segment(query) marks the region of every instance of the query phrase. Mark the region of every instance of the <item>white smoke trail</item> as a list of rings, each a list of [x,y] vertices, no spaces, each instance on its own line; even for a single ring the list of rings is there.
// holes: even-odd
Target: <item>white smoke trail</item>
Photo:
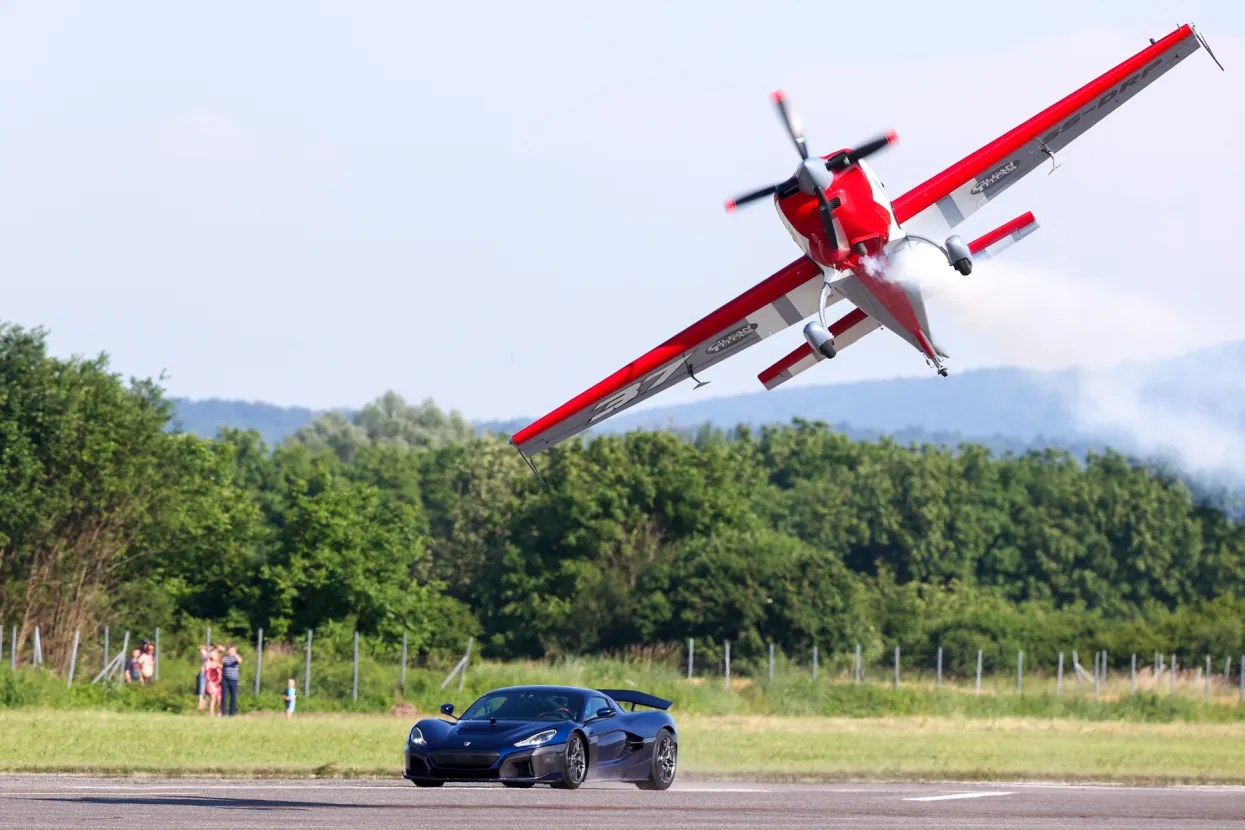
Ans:
[[[1245,428],[1239,404],[1224,411],[1223,402],[1245,399],[1245,381],[1237,367],[1213,366],[1194,359],[1139,365],[1217,343],[1213,327],[1161,304],[1163,297],[1122,293],[1086,280],[1076,280],[1051,271],[1010,263],[1002,258],[978,264],[969,277],[963,277],[949,267],[940,252],[925,244],[905,248],[895,258],[892,277],[920,287],[929,301],[933,320],[945,314],[997,352],[998,361],[1037,370],[1073,369],[1072,375],[1046,376],[1084,433],[1097,437],[1125,434],[1140,452],[1163,457],[1192,475],[1245,477]]]

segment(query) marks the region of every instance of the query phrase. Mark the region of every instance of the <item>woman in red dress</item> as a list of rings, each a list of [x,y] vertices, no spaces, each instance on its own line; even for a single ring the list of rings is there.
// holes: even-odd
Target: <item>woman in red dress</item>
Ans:
[[[206,693],[209,699],[209,717],[218,716],[222,692],[222,668],[219,650],[213,648],[206,665]]]

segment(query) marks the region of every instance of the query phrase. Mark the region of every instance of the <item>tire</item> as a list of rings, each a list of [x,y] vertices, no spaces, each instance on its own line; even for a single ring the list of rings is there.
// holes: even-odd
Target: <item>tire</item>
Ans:
[[[586,779],[588,771],[588,751],[583,736],[573,732],[567,743],[563,761],[563,779],[551,785],[557,788],[562,789],[577,789]]]
[[[503,781],[503,786],[510,788],[530,788],[534,786],[535,782],[509,781]]]
[[[433,780],[418,780],[414,782],[417,787],[439,787],[443,785],[445,781]]]
[[[636,782],[637,787],[642,790],[667,790],[674,781],[677,771],[677,762],[678,746],[670,730],[662,728],[658,733],[654,741],[653,755],[648,779]]]

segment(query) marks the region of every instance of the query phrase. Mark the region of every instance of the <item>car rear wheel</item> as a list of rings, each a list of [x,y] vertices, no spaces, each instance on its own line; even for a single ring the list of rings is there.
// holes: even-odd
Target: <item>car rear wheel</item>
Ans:
[[[552,785],[562,789],[577,789],[586,779],[588,768],[588,759],[587,750],[583,737],[574,732],[567,741],[564,757],[563,774],[562,780]]]
[[[649,777],[644,780],[635,782],[638,788],[644,790],[667,790],[671,785],[676,775],[678,747],[673,735],[668,729],[662,728],[658,733],[654,741],[654,748]]]

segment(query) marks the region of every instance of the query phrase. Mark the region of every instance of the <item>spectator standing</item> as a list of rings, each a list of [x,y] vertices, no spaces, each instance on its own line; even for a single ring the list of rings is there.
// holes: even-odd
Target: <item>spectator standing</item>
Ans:
[[[142,648],[138,658],[140,672],[143,685],[151,685],[154,680],[154,646],[148,641],[144,640]]]
[[[209,703],[209,717],[216,716],[220,709],[222,685],[222,669],[219,651],[213,648],[209,654],[205,669],[205,688]]]
[[[130,658],[126,662],[124,672],[126,683],[137,683],[141,685],[142,681],[141,671],[139,661],[141,650],[137,648],[132,651]]]
[[[206,707],[207,703],[206,696],[206,677],[207,667],[210,659],[206,645],[199,645],[200,671],[197,680],[198,707],[201,711]]]
[[[289,678],[285,689],[282,698],[285,704],[285,712],[287,720],[294,715],[296,702],[297,690],[295,678]]]
[[[226,703],[228,707],[227,715],[232,716],[236,715],[239,680],[239,670],[241,661],[236,648],[232,643],[226,646],[226,654],[221,663],[223,672],[223,686],[225,702],[222,706],[222,714],[226,714],[225,709]]]

